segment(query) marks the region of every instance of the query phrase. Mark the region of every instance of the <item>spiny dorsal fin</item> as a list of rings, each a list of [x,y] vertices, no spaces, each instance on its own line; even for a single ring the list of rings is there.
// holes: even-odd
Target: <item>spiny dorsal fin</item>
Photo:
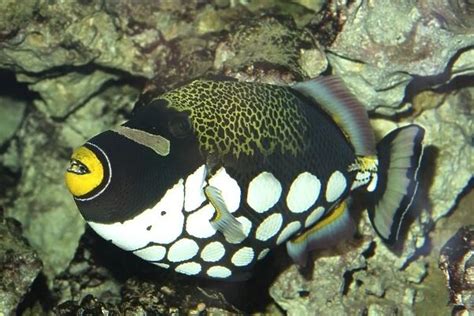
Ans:
[[[229,243],[239,243],[245,239],[246,235],[244,234],[242,225],[229,211],[222,196],[221,192],[218,188],[211,186],[207,186],[205,189],[205,194],[208,199],[216,211],[215,215],[211,221],[211,225],[217,230],[221,232]]]
[[[327,76],[325,77],[319,77],[312,80],[297,83],[291,86],[292,88],[317,102],[334,120],[337,123],[354,147],[357,156],[371,156],[375,155],[375,141],[373,132],[371,128],[366,110],[362,105],[337,76]]]

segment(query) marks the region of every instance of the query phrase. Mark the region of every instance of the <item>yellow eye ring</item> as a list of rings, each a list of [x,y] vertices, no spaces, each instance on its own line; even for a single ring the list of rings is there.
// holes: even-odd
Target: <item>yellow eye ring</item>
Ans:
[[[89,194],[98,188],[104,181],[105,172],[103,164],[94,152],[85,146],[81,146],[74,151],[71,157],[70,164],[65,174],[65,181],[69,190],[74,197],[81,197]]]

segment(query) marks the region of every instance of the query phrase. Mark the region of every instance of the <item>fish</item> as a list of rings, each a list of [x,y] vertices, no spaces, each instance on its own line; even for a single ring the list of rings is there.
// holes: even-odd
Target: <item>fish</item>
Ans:
[[[104,239],[154,265],[188,275],[223,280],[244,280],[252,277],[252,268],[274,248],[284,244],[291,259],[301,267],[306,264],[310,252],[322,247],[329,247],[355,234],[355,225],[350,213],[353,192],[358,191],[367,204],[369,218],[378,236],[389,245],[398,240],[404,218],[412,206],[419,184],[419,172],[423,151],[424,127],[411,124],[393,130],[377,144],[365,108],[337,76],[322,76],[317,78],[288,85],[275,85],[223,79],[199,79],[159,95],[148,92],[133,110],[129,120],[95,136],[73,151],[65,176],[65,182],[81,214],[90,227]]]

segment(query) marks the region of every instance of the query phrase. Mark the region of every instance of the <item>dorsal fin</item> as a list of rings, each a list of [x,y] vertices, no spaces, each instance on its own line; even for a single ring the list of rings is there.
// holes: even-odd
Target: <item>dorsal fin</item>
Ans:
[[[320,77],[307,81],[297,83],[291,86],[292,88],[317,102],[334,120],[338,124],[353,146],[357,156],[372,156],[376,154],[374,134],[370,125],[367,113],[364,107],[348,89],[338,77],[334,76],[328,76],[324,77]]]

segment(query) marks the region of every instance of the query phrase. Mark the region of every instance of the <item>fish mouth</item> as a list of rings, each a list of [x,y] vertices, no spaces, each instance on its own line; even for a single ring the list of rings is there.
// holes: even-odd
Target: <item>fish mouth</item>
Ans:
[[[75,174],[82,175],[90,173],[90,171],[88,167],[84,164],[78,160],[74,159],[71,159],[69,165],[68,169],[67,167],[67,172],[73,173]]]

